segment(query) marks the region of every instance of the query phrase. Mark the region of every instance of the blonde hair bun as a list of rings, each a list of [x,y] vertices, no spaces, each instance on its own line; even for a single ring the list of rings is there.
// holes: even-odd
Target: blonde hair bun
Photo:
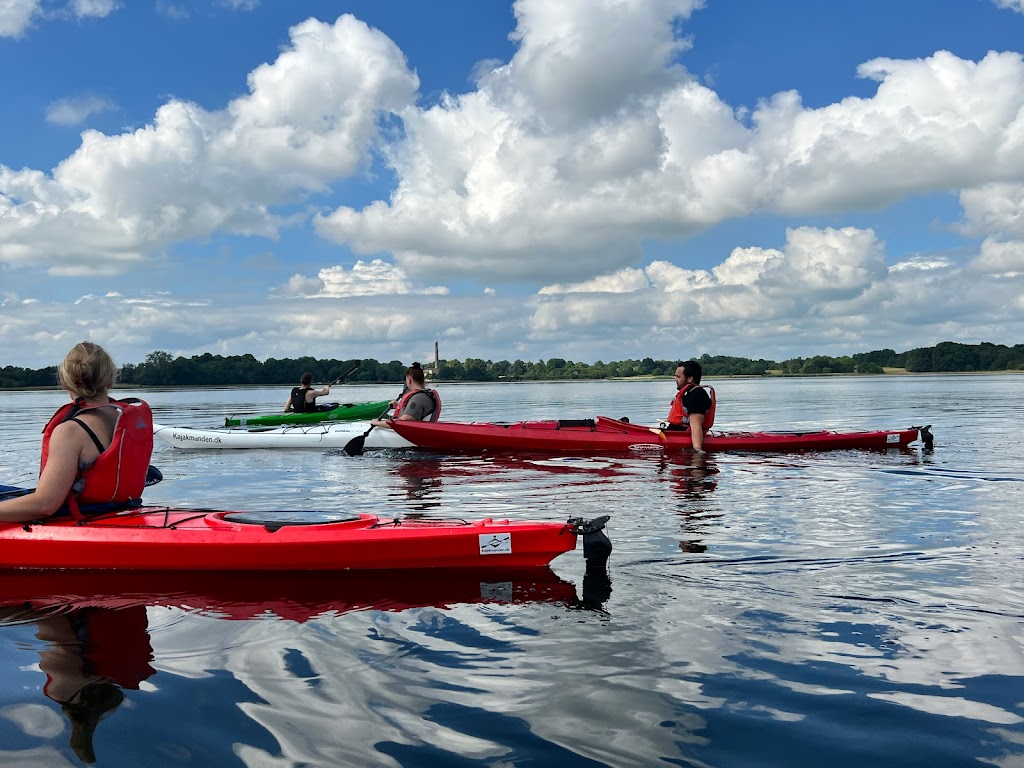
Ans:
[[[61,385],[70,392],[80,397],[90,398],[105,395],[115,382],[117,371],[116,365],[110,355],[99,345],[87,340],[76,345],[69,351],[58,369],[58,378]]]

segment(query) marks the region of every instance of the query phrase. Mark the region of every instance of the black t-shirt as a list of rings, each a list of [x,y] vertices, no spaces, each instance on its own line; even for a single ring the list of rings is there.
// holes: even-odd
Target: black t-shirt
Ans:
[[[683,395],[683,405],[688,414],[702,414],[706,415],[710,409],[712,404],[710,396],[707,390],[702,387],[693,387]]]

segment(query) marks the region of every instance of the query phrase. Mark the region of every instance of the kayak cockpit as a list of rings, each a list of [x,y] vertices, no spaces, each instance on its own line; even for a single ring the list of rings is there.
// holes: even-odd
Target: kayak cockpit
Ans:
[[[207,525],[214,528],[235,528],[247,526],[260,526],[272,533],[289,526],[325,526],[364,527],[377,523],[378,519],[375,515],[334,511],[283,510],[261,511],[248,511],[233,511],[215,512],[207,514],[204,519]]]

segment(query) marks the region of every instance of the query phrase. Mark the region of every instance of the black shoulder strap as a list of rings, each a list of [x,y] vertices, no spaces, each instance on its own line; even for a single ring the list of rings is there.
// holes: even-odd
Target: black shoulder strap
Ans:
[[[76,417],[71,417],[69,420],[74,422],[80,426],[88,435],[92,440],[100,453],[103,453],[106,449],[102,444],[92,429],[86,424]]]

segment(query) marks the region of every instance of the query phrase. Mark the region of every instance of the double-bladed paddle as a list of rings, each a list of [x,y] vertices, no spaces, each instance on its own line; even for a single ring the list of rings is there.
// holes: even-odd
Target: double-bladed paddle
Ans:
[[[0,485],[0,500],[12,498],[29,494],[34,492],[34,489],[19,488],[17,487]]]
[[[343,449],[345,453],[351,456],[362,455],[364,444],[367,437],[377,425],[373,424],[363,433],[353,438],[345,445]],[[383,419],[391,409],[390,404],[380,415],[377,419]]]
[[[35,492],[35,488],[23,488],[11,486],[0,485],[0,500],[13,498],[31,494]],[[145,481],[145,487],[150,487],[162,481],[163,477],[162,473],[158,468],[149,464]]]

